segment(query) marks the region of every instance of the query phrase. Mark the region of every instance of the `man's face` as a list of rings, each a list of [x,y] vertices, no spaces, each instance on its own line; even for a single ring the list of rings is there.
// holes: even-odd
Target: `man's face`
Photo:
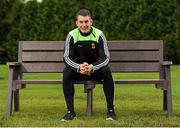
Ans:
[[[86,33],[90,32],[91,26],[93,21],[92,20],[89,16],[83,16],[79,15],[77,18],[76,23],[77,27],[79,28],[82,33]]]

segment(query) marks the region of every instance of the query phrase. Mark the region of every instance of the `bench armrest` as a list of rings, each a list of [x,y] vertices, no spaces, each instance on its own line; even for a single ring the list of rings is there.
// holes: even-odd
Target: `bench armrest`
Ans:
[[[7,65],[12,66],[19,66],[22,65],[18,62],[7,62]]]
[[[164,61],[160,64],[163,66],[165,66],[172,65],[172,61]]]

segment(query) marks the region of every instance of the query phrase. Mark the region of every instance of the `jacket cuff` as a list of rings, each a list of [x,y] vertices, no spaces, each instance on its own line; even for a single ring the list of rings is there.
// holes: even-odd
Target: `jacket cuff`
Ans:
[[[92,68],[91,73],[95,72],[94,71],[94,67],[92,63],[91,66],[92,64]]]
[[[80,70],[80,64],[77,68],[77,71],[79,74]]]

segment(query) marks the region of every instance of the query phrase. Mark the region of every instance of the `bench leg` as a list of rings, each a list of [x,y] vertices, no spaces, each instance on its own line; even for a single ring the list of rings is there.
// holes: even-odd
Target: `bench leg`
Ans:
[[[164,98],[163,108],[166,112],[167,110],[167,115],[168,117],[172,116],[172,101],[171,86],[171,81],[170,70],[170,66],[166,66],[165,68],[164,66],[164,74],[166,81],[165,85],[166,89],[166,90],[163,91],[163,98],[164,96],[163,100]]]
[[[13,94],[13,76],[14,72],[13,74],[13,69],[10,69],[9,72],[8,87],[8,91],[7,102],[6,113],[6,117],[7,117],[11,116],[12,112],[12,108]]]
[[[16,69],[15,67],[11,67],[10,65],[9,69],[8,84],[8,92],[7,101],[6,116],[7,117],[11,116],[12,112],[13,100],[13,95],[14,97],[14,107],[15,109],[13,110],[18,111],[19,109],[19,90],[16,89],[15,85],[13,85],[13,80],[16,79],[17,79],[17,74]]]
[[[165,89],[163,92],[163,110],[166,111],[167,111],[167,91]]]
[[[172,100],[171,91],[169,90],[164,90],[163,93],[164,94],[163,97],[164,102],[163,105],[163,110],[166,111],[167,111],[167,115],[168,117],[172,116]]]
[[[13,95],[12,86],[9,86],[8,89],[7,104],[6,111],[6,117],[7,117],[11,116],[12,112],[12,103]]]
[[[167,115],[168,117],[172,116],[172,100],[171,87],[169,87],[171,85],[169,85],[167,90]]]
[[[91,116],[93,112],[93,100],[92,102],[93,98],[93,90],[91,89],[87,89],[87,107],[86,112],[87,116]]]
[[[11,116],[12,112],[13,100],[13,94],[14,96],[14,111],[17,111],[15,112],[19,111],[19,90],[14,91],[13,92],[12,87],[13,86],[9,87],[8,91],[7,104],[6,113],[6,117],[7,117]]]
[[[87,116],[91,116],[93,112],[93,88],[95,88],[95,84],[93,82],[89,81],[88,80],[84,86],[85,93],[87,93],[87,103],[86,114]]]
[[[19,89],[17,89],[14,93],[14,111],[17,112],[19,111]]]

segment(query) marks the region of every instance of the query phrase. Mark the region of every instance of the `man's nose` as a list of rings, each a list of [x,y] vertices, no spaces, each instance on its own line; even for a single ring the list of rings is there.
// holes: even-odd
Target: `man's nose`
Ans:
[[[86,25],[86,22],[83,22],[82,25]]]

